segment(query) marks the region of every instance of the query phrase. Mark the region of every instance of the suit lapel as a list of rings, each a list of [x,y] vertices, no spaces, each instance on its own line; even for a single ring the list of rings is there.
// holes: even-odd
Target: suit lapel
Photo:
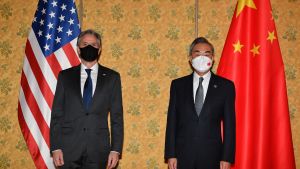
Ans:
[[[194,99],[193,84],[193,72],[189,77],[188,75],[187,84],[187,98],[186,102],[191,111],[187,111],[189,112],[193,112],[193,116],[196,118],[198,118],[198,117],[197,113],[195,109]]]
[[[103,87],[106,82],[105,79],[107,78],[105,78],[107,75],[104,69],[100,64],[98,70],[97,81],[95,91],[92,99],[91,106],[89,107],[93,107],[93,105],[96,99],[98,101],[102,98],[97,98],[102,91]]]
[[[81,100],[82,106],[83,106],[82,96],[81,91],[81,71],[80,73],[81,69],[81,65],[79,65],[75,67],[74,70],[74,84],[72,85],[74,88],[75,94],[77,98]]]
[[[216,95],[216,88],[218,87],[216,83],[215,85],[215,76],[211,71],[211,76],[208,87],[206,96],[204,102],[200,115],[202,117],[204,117],[209,112],[208,108],[209,106],[212,102],[213,97]]]

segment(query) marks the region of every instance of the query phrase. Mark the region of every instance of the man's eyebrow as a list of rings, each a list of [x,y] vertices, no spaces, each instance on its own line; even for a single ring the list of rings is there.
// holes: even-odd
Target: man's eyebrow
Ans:
[[[195,49],[197,50],[193,50],[193,52],[197,52],[208,53],[212,53],[212,51],[202,51]]]

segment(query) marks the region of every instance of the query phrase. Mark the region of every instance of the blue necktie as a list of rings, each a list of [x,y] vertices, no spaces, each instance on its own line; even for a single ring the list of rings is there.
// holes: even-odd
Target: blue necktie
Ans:
[[[89,108],[89,106],[91,102],[92,98],[92,84],[91,73],[91,69],[85,69],[85,72],[86,70],[88,76],[84,85],[83,98],[83,102],[86,109],[87,111]]]

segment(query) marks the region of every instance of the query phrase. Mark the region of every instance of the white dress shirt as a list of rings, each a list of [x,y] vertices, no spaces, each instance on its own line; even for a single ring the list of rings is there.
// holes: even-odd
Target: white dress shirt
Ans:
[[[203,76],[202,76],[204,80],[202,82],[203,90],[204,98],[203,96],[203,101],[205,101],[206,96],[209,84],[209,82],[211,77],[211,73],[210,71],[207,73]],[[196,91],[197,91],[199,84],[199,80],[200,76],[195,72],[193,74],[193,93],[194,103],[195,101]]]
[[[96,88],[97,80],[99,66],[97,63],[95,64],[90,68],[91,70],[92,87],[93,91],[92,89],[92,95],[93,97]],[[81,71],[80,75],[81,81],[81,93],[83,97],[83,95],[84,85],[88,76],[86,71],[85,70],[85,69],[89,69],[83,64],[81,64]]]

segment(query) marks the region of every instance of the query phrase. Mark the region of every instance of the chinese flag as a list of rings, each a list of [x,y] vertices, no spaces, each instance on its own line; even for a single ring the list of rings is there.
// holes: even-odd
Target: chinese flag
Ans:
[[[291,133],[288,105],[285,79],[284,66],[281,54],[270,2],[269,0],[239,0],[234,13],[218,69],[218,74],[226,78],[231,80],[235,83],[236,91],[236,152],[234,169],[295,169],[295,163]]]

